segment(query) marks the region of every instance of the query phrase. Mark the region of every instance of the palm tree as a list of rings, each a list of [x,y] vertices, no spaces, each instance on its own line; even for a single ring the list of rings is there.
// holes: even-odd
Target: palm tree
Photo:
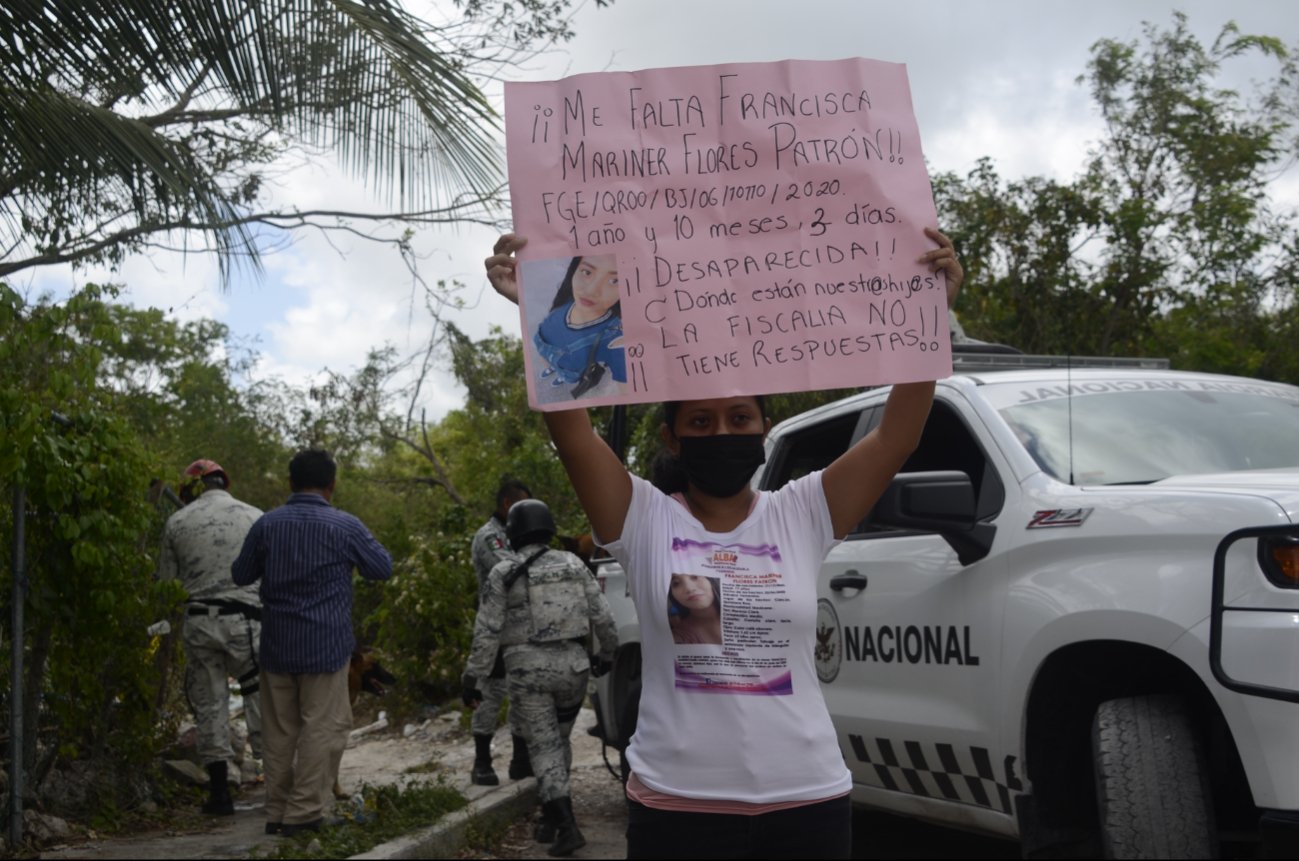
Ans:
[[[343,167],[398,201],[402,213],[442,205],[458,192],[480,203],[498,188],[497,115],[467,73],[463,54],[392,0],[16,0],[0,5],[0,159],[0,277],[29,267],[68,262],[118,262],[129,252],[176,235],[203,237],[218,254],[224,278],[241,259],[257,263],[262,224],[285,230],[308,222],[305,213],[260,211],[269,167],[289,150],[334,151]],[[463,198],[438,211],[454,217]]]

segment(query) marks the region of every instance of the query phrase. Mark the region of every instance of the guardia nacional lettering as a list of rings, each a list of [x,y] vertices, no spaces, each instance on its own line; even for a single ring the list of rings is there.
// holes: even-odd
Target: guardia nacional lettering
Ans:
[[[849,661],[871,661],[884,664],[897,663],[978,666],[981,660],[971,649],[971,630],[969,626],[924,625],[898,626],[843,626],[844,660]]]

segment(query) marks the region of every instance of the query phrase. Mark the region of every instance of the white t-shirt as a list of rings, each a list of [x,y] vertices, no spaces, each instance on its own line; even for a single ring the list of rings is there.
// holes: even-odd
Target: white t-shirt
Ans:
[[[634,774],[650,789],[681,797],[762,803],[817,800],[847,793],[852,785],[816,676],[814,661],[817,577],[823,557],[836,542],[819,471],[772,492],[759,493],[754,509],[736,529],[726,534],[707,532],[686,507],[634,475],[632,499],[620,539],[604,546],[624,566],[639,619],[642,639],[642,687],[638,725],[626,754]],[[720,594],[722,643],[678,644],[669,617],[682,611],[668,602],[673,574],[710,578],[714,594]]]

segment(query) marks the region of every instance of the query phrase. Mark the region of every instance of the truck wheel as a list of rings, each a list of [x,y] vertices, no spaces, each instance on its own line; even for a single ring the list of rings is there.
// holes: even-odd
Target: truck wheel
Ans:
[[[1092,750],[1104,857],[1119,859],[1148,858],[1190,859],[1216,857],[1215,831],[1203,749],[1180,697],[1152,695],[1106,701],[1099,706],[1092,727]]]

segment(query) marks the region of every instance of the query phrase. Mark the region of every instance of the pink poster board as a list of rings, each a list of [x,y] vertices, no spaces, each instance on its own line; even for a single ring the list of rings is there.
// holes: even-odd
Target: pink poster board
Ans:
[[[530,404],[537,409],[799,391],[934,379],[951,374],[944,278],[914,260],[934,246],[921,229],[938,225],[904,65],[861,59],[719,65],[577,75],[557,81],[506,84],[506,151],[515,231],[530,240],[519,256],[520,309]]]

